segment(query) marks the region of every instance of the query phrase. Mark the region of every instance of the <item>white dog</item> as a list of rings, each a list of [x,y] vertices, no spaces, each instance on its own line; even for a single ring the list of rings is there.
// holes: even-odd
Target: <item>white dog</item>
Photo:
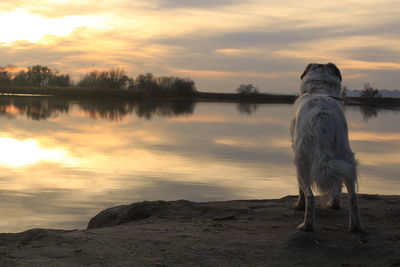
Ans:
[[[348,140],[348,131],[340,97],[342,76],[338,68],[333,63],[323,64],[312,63],[308,65],[301,77],[300,96],[296,101],[293,108],[293,116],[291,127],[292,144],[294,152],[294,160],[296,167],[299,186],[299,197],[294,209],[305,209],[305,215],[304,222],[297,227],[299,230],[312,231],[315,211],[313,189],[329,196],[327,206],[334,209],[340,208],[339,201],[343,183],[347,187],[350,213],[350,221],[349,230],[354,231],[361,231],[361,226],[359,218],[356,190],[357,178],[356,162]]]

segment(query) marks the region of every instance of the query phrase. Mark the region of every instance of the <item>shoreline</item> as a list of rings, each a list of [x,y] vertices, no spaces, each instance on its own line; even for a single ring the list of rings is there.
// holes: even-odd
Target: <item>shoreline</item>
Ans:
[[[213,92],[197,92],[185,95],[178,95],[170,93],[154,94],[117,89],[103,89],[83,88],[69,87],[65,88],[59,87],[37,88],[19,87],[8,87],[0,86],[0,95],[7,95],[29,96],[36,95],[60,97],[68,98],[72,100],[77,100],[100,99],[130,101],[146,100],[165,101],[180,101],[203,102],[222,102],[245,103],[264,104],[273,103],[292,104],[297,97],[296,95],[278,94],[266,94],[262,93],[258,94],[219,93]],[[369,106],[380,108],[393,108],[400,107],[400,98],[381,97],[375,98],[348,97],[344,100],[346,105]]]
[[[400,259],[400,195],[390,196],[381,195],[359,194],[360,213],[365,233],[351,233],[347,231],[348,215],[346,196],[344,193],[341,198],[342,210],[336,211],[326,209],[321,198],[317,197],[316,226],[315,232],[298,232],[295,226],[302,221],[303,212],[291,209],[297,197],[289,196],[278,199],[218,201],[213,202],[169,201],[140,202],[108,209],[95,216],[91,221],[91,229],[77,230],[33,229],[18,233],[0,234],[0,266],[190,266],[359,266],[399,266]]]

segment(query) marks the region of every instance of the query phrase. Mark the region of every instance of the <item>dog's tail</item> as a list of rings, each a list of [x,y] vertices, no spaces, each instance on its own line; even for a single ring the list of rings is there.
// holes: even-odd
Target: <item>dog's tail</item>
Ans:
[[[325,116],[322,114],[317,117],[313,127],[313,134],[315,139],[312,164],[310,173],[313,181],[313,187],[321,193],[330,195],[339,194],[343,182],[350,183],[356,185],[357,183],[357,165],[348,142],[347,126],[343,127],[335,127],[337,124],[331,116]]]

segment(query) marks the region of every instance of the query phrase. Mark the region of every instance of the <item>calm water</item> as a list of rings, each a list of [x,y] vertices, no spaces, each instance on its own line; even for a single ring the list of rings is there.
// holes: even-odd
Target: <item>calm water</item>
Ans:
[[[120,103],[68,102],[51,98],[35,97],[2,97],[0,99],[0,183],[0,232],[14,232],[36,227],[51,228],[84,228],[90,218],[100,211],[111,206],[145,200],[171,200],[184,199],[196,201],[266,198],[277,198],[297,192],[295,174],[291,159],[291,151],[288,132],[291,105],[275,104],[249,105],[225,103]],[[363,109],[356,107],[346,107],[346,113],[349,123],[351,144],[360,162],[360,193],[400,194],[400,111]]]

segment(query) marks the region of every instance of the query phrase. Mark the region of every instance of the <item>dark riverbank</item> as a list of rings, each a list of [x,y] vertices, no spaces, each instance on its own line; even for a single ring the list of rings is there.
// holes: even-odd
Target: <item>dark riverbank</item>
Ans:
[[[154,99],[177,100],[200,101],[233,102],[269,103],[293,103],[296,97],[295,95],[255,94],[220,93],[200,92],[196,92],[178,95],[173,93],[161,92],[155,94],[125,90],[116,89],[112,90],[108,89],[101,89],[79,88],[74,87],[66,88],[55,88],[57,87],[40,88],[9,87],[0,87],[0,94],[9,94],[30,95],[34,94],[43,95],[48,95],[67,98],[78,99],[110,99],[127,100]]]
[[[0,266],[400,266],[400,196],[359,195],[360,211],[365,233],[347,233],[348,213],[344,194],[342,199],[343,210],[336,211],[324,209],[320,198],[317,202],[316,223],[316,231],[312,233],[298,232],[295,227],[303,219],[303,212],[292,210],[296,198],[291,196],[273,200],[250,200],[198,203],[186,201],[164,202],[166,201],[136,203],[130,208],[115,208],[128,213],[111,213],[103,218],[103,222],[117,222],[115,226],[98,228],[87,230],[60,230],[36,229],[14,234],[0,234]]]
[[[295,100],[297,96],[293,95],[265,94],[249,94],[227,93],[201,92],[195,92],[190,94],[180,95],[165,93],[149,94],[126,90],[119,90],[79,88],[74,87],[66,88],[59,88],[55,87],[43,88],[11,87],[0,87],[0,94],[27,95],[45,95],[59,97],[76,100],[87,100],[89,99],[94,100],[98,99],[103,100],[122,100],[127,101],[150,100],[179,100],[197,102],[234,102],[238,103],[242,102],[247,103],[283,103],[292,104]],[[365,105],[383,108],[393,108],[400,107],[400,98],[389,98],[385,97],[375,98],[347,97],[344,102],[349,105]]]

